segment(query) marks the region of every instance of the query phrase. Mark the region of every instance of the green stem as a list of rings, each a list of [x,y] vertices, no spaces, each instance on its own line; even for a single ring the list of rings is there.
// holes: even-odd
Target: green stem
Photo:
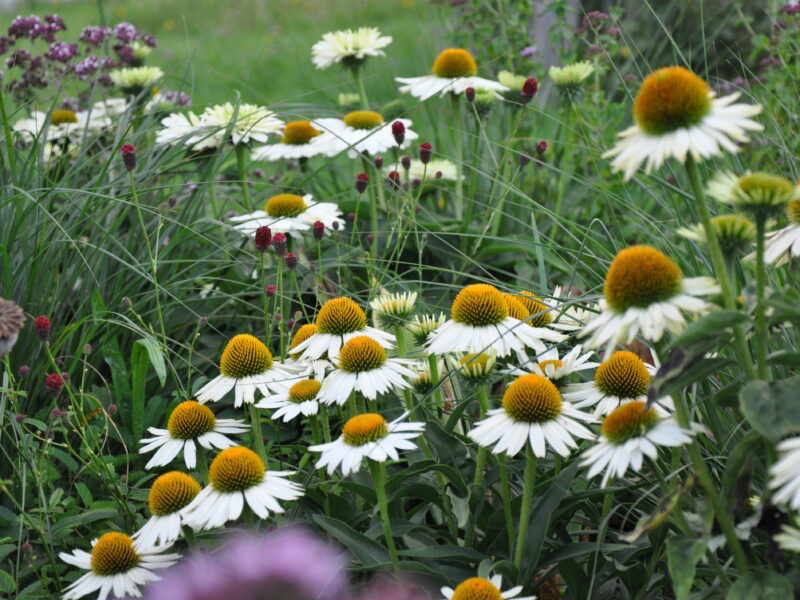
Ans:
[[[264,261],[264,252],[258,250],[259,280],[261,289],[263,317],[264,321],[264,341],[269,346],[272,320],[269,309],[269,299],[266,290],[266,273]]]
[[[432,354],[427,356],[429,368],[431,375],[431,380],[434,387],[434,403],[440,414],[443,414],[444,406],[444,401],[442,389],[442,383],[438,369],[438,356]]]
[[[509,556],[511,553],[514,542],[514,529],[513,516],[511,508],[511,498],[509,481],[505,455],[499,453],[497,456],[499,470],[501,478],[501,485],[503,504],[504,517],[506,525],[508,540]]]
[[[197,547],[197,543],[196,538],[194,532],[191,527],[187,525],[183,525],[182,530],[184,539],[186,540],[188,547],[193,549]]]
[[[236,144],[235,151],[241,184],[241,188],[243,200],[248,212],[253,212],[248,186],[248,182],[246,168],[246,158],[247,146],[244,144]]]
[[[766,276],[766,270],[764,261],[766,220],[763,216],[759,215],[756,220],[757,235],[756,246],[756,294],[755,321],[757,368],[758,379],[769,380],[770,375],[767,363],[767,334],[765,298]]]
[[[196,469],[200,477],[202,483],[204,484],[209,482],[208,473],[208,462],[206,453],[204,448],[198,448],[196,459]]]
[[[366,92],[363,81],[361,70],[361,66],[357,66],[352,69],[352,73],[360,98],[363,110],[369,110],[369,104]]]
[[[258,409],[254,404],[250,404],[250,413],[254,450],[264,462],[266,466],[267,459],[266,450],[264,444],[260,416]]]
[[[459,96],[451,93],[452,101],[453,122],[455,127],[454,145],[456,168],[456,187],[455,216],[458,221],[462,221],[464,214],[463,173],[464,152],[463,143],[463,135],[461,114]]]
[[[403,325],[399,325],[395,327],[395,333],[397,341],[398,352],[399,358],[407,358],[408,354],[407,347],[406,333]],[[406,408],[412,416],[414,409],[411,388],[405,388],[403,391]]]
[[[526,443],[526,459],[523,486],[523,496],[520,511],[520,516],[518,533],[514,556],[514,563],[517,569],[521,569],[523,557],[523,553],[530,516],[530,509],[533,496],[536,470],[536,458],[529,443]]]
[[[385,488],[386,480],[386,470],[383,462],[376,461],[369,459],[370,468],[373,479],[386,541],[394,571],[399,573],[399,562],[389,519],[388,505]]]
[[[477,489],[483,490],[484,486],[484,475],[487,451],[484,446],[478,444],[476,463],[473,481],[473,486]],[[478,388],[478,397],[480,404],[480,420],[483,420],[489,407],[487,384],[481,384]],[[469,517],[466,530],[465,543],[465,547],[471,548],[475,537],[475,520],[477,516],[474,511],[470,511]]]

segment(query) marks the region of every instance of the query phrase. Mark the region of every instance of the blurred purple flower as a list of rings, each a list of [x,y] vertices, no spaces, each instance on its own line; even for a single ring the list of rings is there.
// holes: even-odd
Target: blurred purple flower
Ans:
[[[537,46],[533,45],[531,45],[524,48],[520,51],[520,56],[525,57],[531,57],[536,54],[538,50]]]
[[[52,60],[66,63],[77,55],[77,45],[64,42],[53,42],[44,56]]]
[[[236,538],[214,555],[204,554],[192,556],[164,573],[164,578],[147,589],[145,595],[146,600],[216,600],[223,598],[242,600],[259,600],[265,598],[279,598],[283,600],[334,600],[342,598],[347,586],[347,576],[344,570],[346,556],[307,531],[299,528],[286,528],[261,536],[243,536]]]
[[[133,24],[126,22],[122,22],[114,26],[113,33],[120,41],[128,43],[133,42],[137,37],[138,33],[136,28]]]
[[[74,68],[75,73],[80,79],[84,79],[95,72],[101,65],[100,57],[92,56],[88,56],[88,57],[77,63]]]
[[[96,26],[85,26],[82,31],[79,40],[86,43],[94,46],[98,46],[104,42],[111,33],[110,29],[106,27]]]

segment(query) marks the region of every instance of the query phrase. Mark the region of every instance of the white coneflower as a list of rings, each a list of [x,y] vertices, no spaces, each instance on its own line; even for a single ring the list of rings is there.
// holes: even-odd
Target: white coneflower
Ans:
[[[774,535],[773,539],[781,549],[794,552],[800,552],[800,529],[784,524],[781,529],[781,533]]]
[[[324,132],[319,138],[319,144],[325,144],[327,156],[334,156],[346,150],[352,159],[362,153],[377,155],[399,146],[391,129],[394,122],[401,122],[405,129],[404,139],[399,148],[405,148],[418,138],[418,134],[410,129],[413,124],[411,120],[402,118],[391,121],[385,121],[382,115],[374,111],[361,110],[348,113],[342,119],[330,118],[316,119],[315,124]]]
[[[418,159],[411,159],[406,179],[406,169],[400,169],[400,174],[404,181],[412,182],[416,179],[423,181],[430,182],[435,180],[439,181],[456,181],[458,178],[458,169],[455,163],[447,159],[432,159],[425,163]],[[394,166],[387,166],[387,172],[394,170]],[[464,174],[460,178],[465,179]]]
[[[601,428],[601,439],[583,453],[581,465],[590,467],[587,477],[591,479],[605,470],[601,483],[604,487],[611,477],[622,478],[629,467],[637,472],[641,470],[645,458],[656,460],[659,446],[676,447],[691,443],[692,430],[682,429],[673,418],[661,418],[653,407],[647,408],[645,402],[635,401],[618,407],[604,419]]]
[[[140,67],[133,67],[116,69],[109,71],[109,76],[114,84],[121,88],[125,93],[137,94],[147,87],[153,85],[164,76],[163,70],[158,67],[152,66],[142,66]]]
[[[398,90],[403,93],[408,93],[424,101],[438,94],[442,96],[448,93],[459,95],[464,93],[468,88],[479,89],[494,93],[508,91],[508,87],[496,81],[477,77],[478,67],[474,58],[467,50],[454,48],[450,48],[442,51],[435,60],[432,69],[432,74],[419,77],[405,78],[396,77],[395,80],[403,85]]]
[[[749,219],[741,215],[724,215],[711,218],[711,223],[721,250],[725,256],[738,255],[753,246],[756,238],[756,225]],[[703,224],[696,224],[685,228],[680,228],[675,232],[681,236],[703,245],[707,244],[707,236]]]
[[[788,264],[791,258],[795,258],[800,257],[800,200],[794,200],[789,205],[787,211],[789,225],[779,230],[767,233],[766,235],[764,259],[766,263],[781,266]]]
[[[256,161],[262,160],[267,161],[273,161],[306,158],[328,154],[328,147],[324,139],[320,142],[321,131],[315,127],[313,122],[306,120],[289,121],[283,128],[280,140],[278,142],[254,148],[251,154],[251,160]]]
[[[281,513],[285,511],[278,501],[293,501],[303,496],[304,492],[301,486],[286,478],[295,472],[283,471],[270,471],[259,456],[248,448],[237,446],[222,451],[214,460],[209,469],[210,484],[201,491],[181,512],[184,522],[194,529],[210,529],[221,526],[229,521],[238,519],[246,503],[261,520],[267,518],[270,512]]]
[[[581,336],[591,336],[586,344],[587,349],[606,345],[605,359],[609,357],[618,343],[629,344],[640,333],[647,341],[658,342],[666,330],[678,335],[686,325],[686,320],[682,313],[699,314],[709,310],[711,305],[697,296],[719,293],[719,288],[714,279],[709,277],[684,278],[679,267],[662,252],[647,246],[633,246],[621,251],[612,262],[607,273],[604,286],[604,298],[600,303],[601,313],[582,330]]]
[[[153,570],[168,568],[180,558],[180,554],[162,554],[165,546],[148,546],[122,533],[116,532],[109,532],[92,541],[91,553],[80,550],[73,550],[71,554],[61,552],[58,558],[71,565],[89,571],[65,588],[62,600],[75,600],[99,590],[98,600],[104,600],[111,595],[121,600],[130,597],[141,597],[141,587],[162,578]]]
[[[728,204],[751,215],[766,218],[776,217],[782,213],[787,205],[791,202],[800,200],[800,185],[795,184],[783,177],[763,172],[748,172],[741,176],[737,176],[729,172],[718,173],[707,185],[707,192],[708,196],[722,203]]]
[[[481,382],[487,379],[492,373],[496,365],[496,354],[490,351],[489,352],[477,354],[466,354],[460,357],[454,356],[450,356],[450,363],[454,369],[465,379],[477,382]]]
[[[770,468],[770,475],[769,488],[776,490],[771,500],[776,504],[785,505],[796,511],[800,510],[800,435],[782,440],[777,446],[778,460]]]
[[[344,229],[345,223],[341,211],[336,203],[326,202],[315,202],[312,195],[308,194],[302,196],[295,194],[285,193],[272,196],[266,201],[263,209],[230,218],[231,222],[235,223],[234,228],[246,235],[252,236],[259,227],[268,226],[273,233],[283,233],[301,239],[301,233],[311,231],[315,222],[322,222],[327,230],[331,230],[335,228]]]
[[[146,546],[168,546],[175,542],[181,534],[182,519],[179,512],[192,501],[201,490],[201,485],[192,477],[184,472],[173,471],[159,476],[152,484],[148,498],[149,509],[152,516],[141,529],[131,537]]]
[[[504,372],[515,376],[519,376],[531,373],[545,377],[552,381],[559,389],[569,375],[573,373],[597,367],[599,363],[592,362],[593,352],[581,353],[582,349],[581,345],[577,345],[561,358],[557,348],[553,348],[544,353],[537,356],[536,362],[529,362],[518,366],[507,368]]]
[[[402,422],[405,415],[389,423],[380,414],[368,413],[354,416],[344,424],[341,437],[332,442],[308,447],[310,451],[322,453],[316,468],[326,467],[329,475],[340,465],[344,476],[359,470],[365,457],[381,463],[390,459],[399,460],[398,450],[413,450],[418,446],[410,440],[419,436],[425,428],[424,423]]]
[[[447,316],[440,312],[438,315],[434,314],[427,314],[420,317],[415,315],[412,320],[406,323],[406,327],[413,335],[418,345],[422,345],[426,342],[429,335],[447,322]]]
[[[270,392],[268,386],[272,382],[290,379],[292,375],[281,365],[276,364],[270,351],[258,338],[248,334],[240,334],[233,337],[226,346],[220,360],[220,375],[209,382],[197,392],[196,397],[199,402],[218,401],[233,389],[235,394],[234,406],[238,408],[244,403],[251,404],[255,402],[255,391],[259,391],[266,397]]]
[[[413,313],[417,297],[417,292],[407,292],[391,294],[387,292],[380,295],[370,301],[370,307],[374,310],[376,315],[381,323],[386,326],[399,326],[405,323]]]
[[[545,456],[547,445],[560,456],[568,456],[573,448],[577,447],[574,437],[592,439],[594,434],[577,421],[592,421],[593,419],[562,400],[561,395],[555,385],[545,377],[533,374],[522,375],[509,385],[504,394],[501,408],[488,411],[487,418],[477,423],[468,435],[475,442],[484,447],[493,446],[492,453],[514,456],[529,442],[534,455],[541,458]]]
[[[235,106],[230,103],[209,107],[200,115],[200,120],[203,125],[214,128],[225,134],[230,128],[230,138],[233,144],[247,144],[252,141],[258,142],[263,144],[267,142],[270,135],[279,134],[284,126],[284,122],[277,118],[274,113],[265,107],[252,104],[243,103]]]
[[[636,124],[620,133],[617,145],[602,156],[613,157],[612,170],[624,172],[625,179],[629,179],[646,161],[645,172],[649,174],[655,168],[659,168],[667,158],[673,157],[683,164],[690,155],[696,162],[720,154],[724,150],[735,154],[739,149],[736,142],[749,142],[747,131],[760,131],[764,127],[749,118],[762,112],[760,105],[734,104],[740,93],[717,98],[705,81],[684,67],[672,66],[657,70],[645,79],[635,101],[633,112]]]
[[[455,589],[448,587],[442,587],[440,590],[445,600],[536,600],[536,596],[524,597],[518,597],[524,586],[516,586],[507,590],[502,592],[502,575],[495,575],[487,579],[479,577],[473,577],[465,580],[458,585]]]
[[[560,93],[569,95],[578,89],[580,85],[586,79],[595,71],[594,67],[590,61],[580,61],[563,67],[551,66],[548,72],[549,76]]]
[[[156,132],[156,145],[181,145],[189,147],[196,151],[219,147],[224,141],[224,131],[209,126],[203,123],[200,117],[191,111],[184,113],[174,112],[161,120],[161,129]]]
[[[293,381],[275,383],[274,388],[276,392],[256,403],[255,407],[272,410],[271,418],[277,420],[282,418],[285,423],[300,416],[312,416],[317,414],[319,409],[321,382],[313,379],[302,379]]]
[[[156,437],[142,439],[140,443],[144,445],[138,452],[142,454],[157,450],[144,469],[168,465],[182,450],[186,467],[193,470],[196,465],[196,444],[210,450],[214,448],[224,449],[236,444],[224,434],[236,434],[245,432],[250,427],[237,419],[218,419],[208,407],[195,401],[186,401],[177,405],[169,417],[167,429],[162,429],[151,427],[147,430]]]
[[[314,44],[312,48],[312,61],[318,69],[326,69],[335,64],[340,63],[347,67],[352,68],[358,66],[369,56],[384,56],[383,48],[389,45],[392,41],[392,36],[383,36],[377,28],[371,27],[362,27],[356,30],[348,29],[323,34],[322,40]]]
[[[314,379],[322,381],[327,371],[334,368],[333,364],[327,359],[327,354],[325,353],[318,358],[305,360],[301,358],[302,352],[294,351],[300,344],[308,339],[318,331],[315,323],[303,324],[295,333],[290,343],[288,351],[289,357],[285,362],[286,367],[296,372],[301,377],[313,375]]]

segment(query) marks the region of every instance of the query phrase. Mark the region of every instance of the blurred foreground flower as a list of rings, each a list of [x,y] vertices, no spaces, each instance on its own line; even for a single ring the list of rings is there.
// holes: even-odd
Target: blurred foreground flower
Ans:
[[[383,48],[389,45],[394,39],[390,36],[382,36],[380,31],[373,27],[362,27],[356,30],[349,29],[325,33],[320,41],[312,45],[312,61],[318,69],[326,69],[335,64],[340,63],[349,68],[358,68],[368,56],[384,56]]]

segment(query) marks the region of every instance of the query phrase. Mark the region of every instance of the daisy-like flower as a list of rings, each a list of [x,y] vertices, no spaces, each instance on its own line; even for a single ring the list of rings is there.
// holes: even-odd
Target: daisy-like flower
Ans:
[[[144,444],[138,453],[143,454],[157,449],[156,453],[146,465],[145,469],[168,465],[182,450],[187,468],[194,469],[196,465],[197,444],[209,450],[215,448],[224,449],[236,444],[223,434],[237,434],[247,431],[248,425],[236,419],[217,419],[209,407],[194,401],[185,401],[176,406],[169,418],[167,429],[147,428],[155,437],[142,439],[140,443]]]
[[[392,131],[392,123],[400,121],[405,127],[405,136],[400,148],[405,148],[418,138],[418,134],[410,129],[412,121],[408,119],[398,119],[388,122],[384,120],[382,115],[374,111],[361,110],[348,113],[342,119],[330,118],[317,119],[315,123],[324,133],[319,138],[319,144],[325,145],[327,156],[334,156],[346,150],[351,159],[362,153],[376,155],[398,146]]]
[[[781,266],[788,264],[792,257],[800,257],[800,200],[794,200],[789,205],[787,211],[789,225],[781,229],[766,234],[765,247],[764,259],[766,263]]]
[[[581,353],[582,345],[577,345],[560,359],[558,348],[552,348],[537,357],[538,362],[529,362],[517,367],[511,367],[504,370],[504,372],[515,376],[519,376],[531,373],[546,377],[560,389],[567,377],[573,373],[597,367],[599,363],[591,361],[594,352]]]
[[[413,376],[413,372],[407,366],[414,362],[408,359],[396,358],[388,358],[386,351],[379,342],[371,337],[365,335],[351,338],[345,342],[335,362],[337,367],[323,381],[319,399],[326,404],[345,404],[353,391],[358,391],[367,398],[374,400],[381,394],[410,387],[404,378]]]
[[[156,134],[156,145],[184,145],[196,151],[219,147],[222,143],[224,131],[207,126],[202,122],[200,117],[191,111],[184,113],[175,112],[161,120],[162,127]]]
[[[761,112],[761,106],[736,103],[739,93],[717,98],[705,81],[687,69],[677,66],[658,69],[645,79],[635,101],[633,113],[636,124],[620,133],[620,140],[614,148],[606,152],[602,157],[615,157],[611,165],[614,171],[623,171],[626,180],[631,178],[644,162],[646,174],[660,167],[667,158],[672,157],[684,164],[688,155],[697,161],[721,154],[723,150],[736,154],[739,149],[736,142],[749,142],[747,131],[759,131],[764,127],[749,118]]]
[[[415,361],[410,367],[413,373],[409,380],[412,388],[419,394],[426,395],[432,392],[434,388],[434,382],[430,366],[427,360]],[[452,397],[452,389],[448,380],[445,380],[442,385],[443,395],[447,398]],[[441,373],[445,373],[446,369],[444,363],[441,359],[437,359],[437,374],[439,374],[439,380],[441,383]]]
[[[787,179],[773,174],[761,172],[749,172],[739,177],[729,172],[724,172],[718,174],[708,182],[707,194],[712,198],[722,203],[728,204],[749,214],[765,218],[776,217],[784,211],[784,207],[791,202],[800,200],[800,186],[793,183]]]
[[[285,423],[300,416],[308,416],[317,415],[319,408],[319,398],[322,382],[312,379],[304,379],[292,381],[275,383],[274,387],[277,392],[257,403],[256,407],[276,411],[271,415],[274,420],[282,418]]]
[[[429,335],[447,322],[447,316],[443,313],[439,313],[438,315],[432,314],[423,315],[421,318],[415,315],[413,319],[406,323],[406,327],[413,335],[418,345],[422,345],[426,342]]]
[[[115,69],[109,72],[109,76],[114,84],[121,88],[123,92],[131,94],[137,94],[147,87],[152,86],[163,77],[164,73],[161,68],[153,66],[142,66],[138,67],[134,67]]]
[[[456,181],[458,178],[458,169],[455,163],[446,159],[432,159],[426,164],[418,159],[411,159],[406,179],[406,169],[401,169],[400,174],[404,181],[410,182],[416,179],[421,181],[430,182],[435,180],[448,181]],[[387,168],[387,172],[393,170],[393,168]],[[464,179],[463,174],[460,178]]]
[[[389,459],[399,460],[398,450],[412,450],[418,448],[412,439],[421,435],[426,424],[413,422],[406,423],[402,422],[406,415],[388,423],[380,414],[368,413],[354,416],[344,424],[341,436],[333,442],[308,447],[310,451],[322,453],[320,459],[316,464],[316,468],[326,467],[329,475],[340,465],[344,476],[359,470],[365,457],[383,463]]]
[[[145,525],[131,537],[146,547],[159,546],[168,546],[175,542],[181,534],[181,527],[182,523],[180,511],[192,501],[201,490],[200,484],[192,477],[184,472],[174,471],[159,476],[151,486],[148,499],[149,509],[152,515]]]
[[[773,503],[787,506],[796,511],[800,510],[800,435],[782,441],[776,446],[779,453],[779,459],[770,468],[771,478],[769,484],[770,489],[776,490],[772,498]]]
[[[349,68],[355,68],[361,65],[368,56],[384,56],[383,48],[389,45],[394,39],[390,36],[383,36],[377,28],[371,27],[362,27],[356,30],[347,29],[324,34],[321,40],[312,46],[312,61],[317,69],[326,69],[335,64],[340,63]]]
[[[427,349],[428,354],[444,354],[454,352],[481,353],[492,349],[500,358],[514,352],[521,353],[528,346],[538,353],[546,351],[543,341],[558,342],[564,340],[565,335],[540,327],[533,327],[510,315],[508,295],[504,296],[499,290],[489,284],[473,284],[462,289],[456,297],[451,307],[451,319],[429,335]]]
[[[502,70],[498,73],[497,78],[498,82],[507,87],[511,91],[520,92],[527,79],[526,75],[519,75],[509,71]]]
[[[800,529],[784,524],[782,526],[781,533],[774,535],[773,540],[778,543],[779,547],[784,550],[795,552],[800,552]]]
[[[594,67],[590,61],[581,61],[561,67],[551,66],[548,72],[550,78],[560,91],[568,90],[571,91],[577,87],[594,72]]]
[[[711,223],[714,230],[723,255],[739,255],[754,244],[756,236],[756,226],[752,221],[741,215],[724,215],[711,218]],[[704,245],[708,243],[705,229],[702,224],[696,224],[690,227],[678,229],[676,234]]]
[[[468,435],[474,442],[486,447],[494,445],[492,452],[498,454],[505,452],[509,456],[514,456],[529,442],[534,455],[540,458],[545,456],[547,446],[562,456],[568,456],[573,448],[577,447],[574,437],[591,439],[595,436],[578,421],[593,421],[591,417],[562,401],[561,394],[553,383],[544,376],[528,374],[519,377],[509,385],[504,394],[501,408],[488,411],[487,418],[477,423]]]
[[[65,588],[62,600],[76,600],[99,590],[98,600],[106,600],[109,596],[120,599],[131,597],[141,597],[140,587],[162,578],[153,570],[169,568],[180,558],[180,554],[162,554],[163,546],[155,547],[146,545],[122,533],[116,532],[109,532],[92,541],[91,553],[80,550],[73,550],[72,554],[60,553],[59,558],[70,565],[89,571]]]
[[[295,370],[300,377],[313,375],[314,378],[320,381],[324,379],[326,371],[333,368],[332,364],[327,358],[327,353],[317,358],[305,360],[301,359],[302,352],[296,352],[295,350],[300,344],[308,339],[318,331],[315,323],[303,324],[294,335],[290,343],[288,352],[289,356],[285,364],[290,369]]]
[[[259,227],[268,226],[273,233],[280,233],[289,234],[298,239],[302,238],[301,232],[310,231],[314,223],[318,221],[322,222],[327,230],[332,230],[336,222],[339,229],[344,229],[345,223],[341,211],[336,203],[326,202],[313,202],[313,195],[307,194],[303,196],[288,193],[272,196],[266,201],[263,209],[230,218],[231,222],[235,223],[234,228],[248,236],[252,236]]]
[[[269,349],[257,338],[248,334],[238,334],[229,341],[224,350],[220,362],[220,375],[209,382],[197,392],[196,397],[200,403],[220,400],[233,388],[235,395],[234,407],[239,408],[243,403],[254,404],[256,389],[266,396],[270,394],[268,384],[289,379],[292,375],[280,364],[276,365]]]
[[[506,600],[510,599],[521,600],[536,600],[536,596],[524,597],[518,597],[523,588],[522,586],[516,586],[504,592],[501,591],[502,587],[502,575],[494,575],[488,579],[477,577],[466,579],[453,589],[449,587],[442,587],[440,590],[445,600]]]
[[[629,467],[637,472],[641,470],[645,457],[656,460],[659,446],[674,447],[685,445],[691,442],[692,431],[681,428],[673,418],[661,418],[653,407],[647,409],[645,401],[633,401],[618,407],[603,420],[601,427],[601,440],[583,453],[582,466],[589,466],[588,478],[592,478],[605,470],[601,485],[605,486],[611,477],[622,478]]]
[[[569,295],[564,293],[561,286],[556,286],[549,297],[538,300],[550,309],[549,315],[549,322],[546,323],[549,327],[568,332],[575,331],[581,329],[596,316],[596,312],[589,310],[582,305],[575,299],[569,299]]]
[[[406,292],[398,294],[392,294],[385,292],[370,301],[370,306],[374,311],[380,322],[388,326],[400,326],[406,322],[413,312],[417,297],[417,292]]]
[[[313,122],[306,120],[289,121],[284,127],[279,142],[254,148],[251,154],[251,161],[275,161],[289,159],[309,158],[315,156],[328,153],[327,144],[320,142],[321,131],[315,127]]]
[[[283,471],[270,471],[259,456],[250,449],[240,446],[236,446],[222,451],[214,460],[209,469],[210,484],[201,491],[181,512],[184,522],[195,530],[219,527],[229,521],[238,519],[246,503],[259,518],[264,519],[271,513],[283,513],[284,509],[278,501],[293,501],[303,496],[304,492],[301,486],[287,479],[295,472]]]
[[[462,94],[469,88],[487,90],[499,97],[498,92],[508,91],[508,87],[498,82],[478,77],[478,67],[474,58],[467,50],[454,48],[450,48],[442,51],[435,60],[432,69],[432,74],[419,77],[405,78],[394,78],[397,82],[404,84],[398,90],[402,93],[408,93],[423,101],[437,95],[443,96],[448,93],[458,95]]]
[[[587,349],[606,345],[605,359],[609,357],[618,343],[630,344],[640,332],[646,340],[656,342],[661,339],[665,330],[679,335],[687,323],[682,311],[693,314],[699,314],[709,310],[711,305],[697,296],[719,293],[719,288],[714,279],[709,277],[684,278],[679,267],[663,253],[651,247],[640,245],[622,250],[611,263],[606,276],[604,287],[604,298],[600,302],[601,313],[582,330],[580,336],[591,336],[586,344]]]
[[[79,114],[74,111],[57,109],[49,114],[35,110],[30,117],[19,119],[13,126],[12,130],[19,134],[25,143],[30,143],[39,138],[41,142],[48,141],[52,142],[65,139],[71,135],[75,135],[79,130]]]
[[[470,381],[481,382],[487,379],[492,373],[496,365],[496,354],[490,351],[485,353],[475,354],[467,354],[461,357],[454,356],[450,357],[450,362],[452,366],[461,376]]]
[[[635,401],[647,401],[647,393],[652,377],[657,373],[657,367],[644,362],[639,356],[629,351],[617,351],[607,360],[598,366],[592,382],[567,385],[563,391],[563,399],[571,403],[578,409],[594,407],[594,417],[608,415],[621,405]],[[674,408],[671,398],[665,397],[658,400],[654,408],[660,416],[667,416]]]
[[[230,137],[233,144],[247,144],[252,141],[265,144],[271,134],[279,134],[284,126],[283,122],[275,116],[275,113],[262,106],[243,103],[235,106],[228,102],[224,104],[206,108],[200,117],[202,124],[217,129],[224,135],[230,127]]]
[[[312,360],[320,358],[327,353],[328,359],[335,362],[343,345],[352,338],[363,336],[370,337],[376,341],[384,348],[392,348],[396,339],[394,335],[369,326],[366,315],[362,309],[351,299],[344,297],[330,299],[323,305],[317,315],[315,324],[318,331],[293,348],[294,353],[301,353],[300,360]]]

